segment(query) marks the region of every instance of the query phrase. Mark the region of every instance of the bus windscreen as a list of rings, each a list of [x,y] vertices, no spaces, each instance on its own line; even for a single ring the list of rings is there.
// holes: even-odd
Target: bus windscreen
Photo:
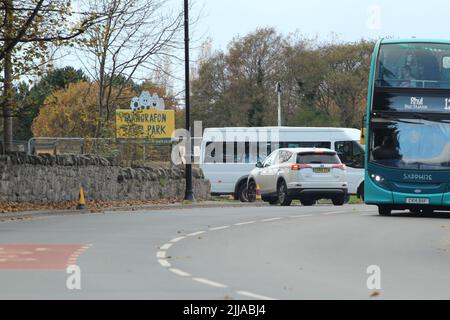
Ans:
[[[427,43],[403,43],[399,44],[383,44],[380,48],[375,85],[377,87],[404,88],[437,88],[450,89],[450,45]]]

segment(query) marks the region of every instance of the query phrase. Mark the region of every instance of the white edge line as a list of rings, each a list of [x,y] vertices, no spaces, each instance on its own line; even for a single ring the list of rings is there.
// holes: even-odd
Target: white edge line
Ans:
[[[163,259],[158,259],[158,261],[161,265],[162,266],[168,268],[172,267],[171,266],[171,265],[167,260]]]
[[[178,269],[172,268],[168,269],[168,270],[180,276],[188,277],[192,276],[190,274]]]
[[[220,226],[222,227],[218,227],[210,228],[211,231],[223,230],[224,229],[230,228],[230,226]]]
[[[157,258],[161,259],[165,259],[166,257],[166,252],[164,251],[158,251],[156,255],[157,257]]]
[[[253,224],[257,221],[248,221],[250,222],[245,222],[233,224],[236,226],[239,226],[251,224]]]
[[[173,238],[175,239],[170,240],[170,242],[175,243],[186,238],[185,236],[180,236],[182,237]]]
[[[165,244],[160,247],[160,250],[167,250],[171,248],[173,244],[169,243],[167,243]]]
[[[254,299],[267,300],[276,300],[276,299],[268,297],[261,295],[260,295],[245,291],[236,291],[237,294],[249,297]]]
[[[186,235],[188,236],[195,236],[205,233],[205,231],[198,231],[200,232],[196,232],[188,234]]]
[[[193,280],[194,280],[201,283],[215,287],[221,288],[225,288],[229,286],[223,284],[206,279],[202,278],[193,278]]]
[[[263,222],[270,222],[280,220],[283,218],[279,217],[277,218],[266,219],[260,220]]]

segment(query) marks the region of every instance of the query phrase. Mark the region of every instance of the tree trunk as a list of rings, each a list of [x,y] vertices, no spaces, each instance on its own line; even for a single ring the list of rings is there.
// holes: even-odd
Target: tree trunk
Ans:
[[[12,84],[13,80],[12,71],[12,54],[10,49],[6,53],[3,61],[4,75],[4,81],[3,104],[3,128],[4,150],[6,152],[13,151],[13,144],[12,115],[12,109],[14,100],[13,95],[13,89]],[[6,37],[10,37],[11,33],[13,18],[12,5],[12,0],[8,0],[4,2],[5,6],[5,18],[4,33]],[[5,41],[4,48],[7,48],[8,44],[8,41]]]

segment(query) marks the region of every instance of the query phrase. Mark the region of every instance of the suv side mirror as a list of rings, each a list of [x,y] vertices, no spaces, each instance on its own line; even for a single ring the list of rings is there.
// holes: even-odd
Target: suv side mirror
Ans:
[[[263,168],[263,166],[262,162],[258,160],[256,164],[256,167],[259,168]]]

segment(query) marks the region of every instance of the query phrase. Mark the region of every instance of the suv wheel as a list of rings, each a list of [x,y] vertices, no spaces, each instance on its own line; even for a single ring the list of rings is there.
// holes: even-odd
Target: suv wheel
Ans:
[[[301,204],[304,206],[313,206],[316,202],[316,200],[311,198],[304,198],[300,199]]]
[[[247,192],[247,198],[248,202],[255,202],[256,200],[256,184],[254,180],[250,180],[248,183]]]
[[[332,197],[332,201],[333,205],[337,206],[341,206],[344,205],[346,198],[345,196],[337,196],[333,198]]]
[[[249,202],[247,192],[247,187],[246,183],[241,183],[241,184],[238,189],[238,197],[241,202]]]
[[[281,180],[278,184],[277,188],[278,200],[279,204],[282,206],[290,206],[292,202],[292,199],[289,197],[288,192],[287,186],[284,180]]]
[[[378,208],[379,215],[384,216],[390,216],[392,211],[392,210],[389,206],[383,205],[379,205]]]

